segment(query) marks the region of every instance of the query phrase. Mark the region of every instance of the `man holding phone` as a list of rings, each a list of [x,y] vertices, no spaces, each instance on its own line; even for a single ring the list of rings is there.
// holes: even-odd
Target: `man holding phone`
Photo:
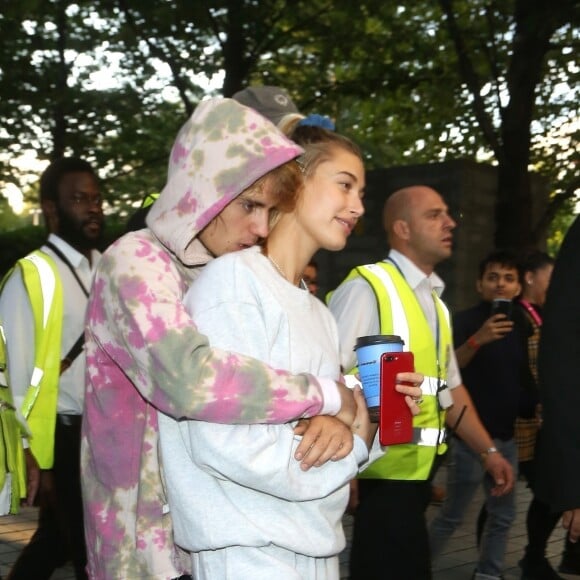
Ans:
[[[415,580],[428,580],[432,577],[425,512],[431,496],[430,482],[439,459],[445,451],[445,422],[465,440],[495,481],[495,494],[506,494],[513,488],[513,470],[495,447],[493,441],[483,426],[462,382],[453,350],[449,314],[440,296],[445,285],[434,271],[436,265],[451,255],[455,223],[444,201],[436,191],[427,186],[412,186],[394,192],[385,203],[383,221],[391,250],[384,261],[355,268],[332,295],[328,305],[337,321],[341,348],[341,364],[346,371],[356,366],[354,347],[358,337],[380,334],[393,334],[405,337],[405,348],[414,354],[415,370],[425,375],[421,413],[413,418],[414,433],[422,436],[410,443],[382,448],[376,444],[371,451],[372,462],[353,486],[351,507],[355,509],[350,568],[350,580],[382,580],[387,577]]]
[[[520,324],[513,320],[519,310],[512,310],[512,300],[521,292],[520,277],[516,257],[509,252],[495,251],[481,261],[476,288],[481,297],[480,304],[454,315],[454,340],[457,360],[467,389],[484,426],[494,440],[494,446],[510,463],[517,471],[517,450],[514,438],[514,428],[526,364],[525,343]],[[450,537],[459,525],[479,486],[483,485],[485,493],[486,524],[483,529],[479,559],[475,578],[500,578],[509,530],[515,517],[515,497],[513,491],[503,495],[497,494],[481,463],[481,458],[458,436],[452,441],[446,498],[440,511],[432,522],[429,530],[432,555],[437,558]]]

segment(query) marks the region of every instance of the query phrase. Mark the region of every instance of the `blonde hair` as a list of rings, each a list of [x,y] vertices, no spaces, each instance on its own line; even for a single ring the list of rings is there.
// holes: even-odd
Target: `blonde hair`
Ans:
[[[358,157],[361,161],[363,160],[361,151],[357,145],[348,138],[333,131],[317,126],[305,125],[301,125],[297,123],[291,133],[288,134],[289,138],[304,149],[304,153],[296,159],[301,168],[305,178],[310,177],[321,163],[331,158],[336,149],[342,149]]]
[[[284,115],[276,125],[279,130],[287,136],[290,136],[300,121],[306,118],[306,116],[300,113],[289,113]]]

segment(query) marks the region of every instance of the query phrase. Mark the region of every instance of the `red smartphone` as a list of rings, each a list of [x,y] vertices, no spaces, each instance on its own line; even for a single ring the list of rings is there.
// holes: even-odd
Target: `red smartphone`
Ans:
[[[392,445],[411,442],[413,438],[412,415],[403,395],[395,390],[396,380],[396,375],[401,372],[414,372],[414,358],[412,352],[388,352],[382,354],[381,360],[380,377],[381,384],[380,393],[379,440],[381,445]]]

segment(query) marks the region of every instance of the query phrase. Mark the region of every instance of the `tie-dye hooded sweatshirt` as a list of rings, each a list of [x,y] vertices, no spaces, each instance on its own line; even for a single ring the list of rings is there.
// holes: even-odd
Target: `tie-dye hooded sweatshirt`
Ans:
[[[220,423],[283,423],[298,417],[338,411],[323,401],[338,400],[334,383],[306,375],[292,376],[285,371],[273,370],[253,359],[210,348],[206,337],[199,333],[184,307],[181,299],[202,267],[211,258],[196,236],[227,204],[265,173],[299,155],[302,150],[279,133],[275,127],[255,112],[229,99],[215,99],[201,103],[180,131],[171,152],[167,183],[148,215],[146,229],[124,235],[105,252],[98,267],[88,307],[86,335],[87,381],[82,441],[82,476],[89,577],[96,579],[169,579],[187,572],[189,561],[174,545],[171,520],[167,510],[158,449],[157,409],[175,418],[197,419]]]

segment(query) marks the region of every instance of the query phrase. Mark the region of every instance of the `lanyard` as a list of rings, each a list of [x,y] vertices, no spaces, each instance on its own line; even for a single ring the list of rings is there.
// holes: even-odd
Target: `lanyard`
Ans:
[[[61,362],[60,371],[60,375],[64,372],[71,366],[74,361],[83,350],[84,344],[84,330],[65,356]],[[88,299],[89,293],[79,276],[74,267],[60,249],[50,241],[48,241],[44,244],[51,249],[70,270],[84,294]]]
[[[530,302],[524,299],[520,299],[520,303],[526,310],[538,326],[542,326],[542,319],[540,315],[534,307]]]
[[[437,299],[435,290],[431,290],[431,295],[433,302],[434,306],[435,322],[435,338],[436,354],[437,376],[438,380],[442,379],[441,378],[440,349],[440,328],[438,311],[437,306]],[[397,262],[390,256],[386,259],[393,264],[407,284],[414,294],[414,292],[407,280],[402,270]]]
[[[61,260],[69,269],[76,280],[79,286],[87,298],[89,295],[89,293],[85,286],[78,275],[74,267],[60,249],[55,246],[52,242],[46,241],[44,245],[50,248]]]

